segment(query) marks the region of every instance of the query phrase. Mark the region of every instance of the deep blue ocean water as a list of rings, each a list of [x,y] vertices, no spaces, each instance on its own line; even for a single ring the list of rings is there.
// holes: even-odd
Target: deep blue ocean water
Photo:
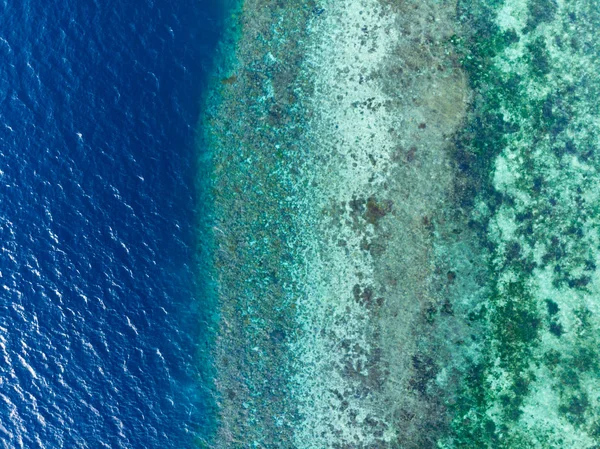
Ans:
[[[197,214],[201,209],[194,186],[197,160],[194,136],[203,86],[221,27],[221,9],[216,0],[3,0],[0,7],[0,448],[186,448],[210,426],[208,394],[201,378],[205,368],[202,343],[211,305],[203,301],[194,262],[197,243]]]

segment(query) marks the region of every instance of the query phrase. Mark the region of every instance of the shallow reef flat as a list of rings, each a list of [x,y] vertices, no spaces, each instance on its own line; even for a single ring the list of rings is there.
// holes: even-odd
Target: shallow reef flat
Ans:
[[[511,448],[600,448],[600,251],[599,63],[600,11],[592,0],[322,0],[246,0],[234,9],[202,123],[204,141],[210,149],[213,261],[220,322],[214,350],[219,421],[210,448]]]

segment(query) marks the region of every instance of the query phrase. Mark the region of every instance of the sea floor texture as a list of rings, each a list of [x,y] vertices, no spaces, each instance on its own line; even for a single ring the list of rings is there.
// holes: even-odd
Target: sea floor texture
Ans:
[[[247,0],[234,8],[202,122],[210,152],[214,281],[220,316],[214,351],[219,423],[209,448],[309,449],[391,448],[600,449],[600,38],[600,5],[592,0]]]

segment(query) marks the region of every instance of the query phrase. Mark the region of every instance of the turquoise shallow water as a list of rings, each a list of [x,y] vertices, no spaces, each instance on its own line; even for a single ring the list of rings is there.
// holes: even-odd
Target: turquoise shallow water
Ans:
[[[599,363],[598,178],[597,38],[600,26],[594,2],[549,0],[443,1],[345,0],[341,1],[243,2],[231,17],[230,27],[203,119],[204,140],[211,149],[215,297],[221,314],[214,349],[219,418],[214,447],[378,448],[596,448],[600,443]]]

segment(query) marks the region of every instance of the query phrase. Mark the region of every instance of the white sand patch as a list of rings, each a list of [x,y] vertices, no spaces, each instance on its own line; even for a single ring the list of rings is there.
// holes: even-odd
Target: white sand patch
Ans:
[[[506,0],[499,11],[497,17],[496,22],[501,29],[506,31],[507,30],[513,29],[519,32],[524,28],[527,22],[527,16],[528,18],[527,9],[528,3],[521,0]]]
[[[309,168],[317,186],[306,207],[316,212],[338,207],[340,216],[346,217],[350,210],[349,202],[354,198],[367,198],[383,180],[383,169],[389,162],[391,148],[386,134],[392,120],[380,104],[386,99],[377,84],[368,77],[389,56],[389,43],[396,38],[393,13],[383,10],[376,0],[325,1],[323,14],[313,22],[311,31],[316,40],[309,51],[307,65],[315,78],[315,91],[311,107],[316,115],[310,124],[309,138],[313,141],[318,158]],[[356,284],[369,286],[373,275],[373,266],[370,254],[360,249],[362,239],[372,236],[373,226],[367,224],[359,231],[349,223],[333,224],[337,217],[316,217],[317,228],[307,230],[306,241],[312,242],[305,255],[306,271],[303,275],[307,294],[298,301],[298,325],[303,331],[293,350],[297,357],[296,396],[303,419],[295,434],[296,447],[321,449],[332,446],[333,441],[341,445],[359,441],[366,445],[373,442],[373,434],[362,425],[366,418],[378,416],[378,411],[369,407],[369,399],[353,393],[358,391],[360,381],[344,374],[347,365],[364,377],[370,374],[364,369],[369,351],[369,319],[367,310],[354,299],[353,289]]]

